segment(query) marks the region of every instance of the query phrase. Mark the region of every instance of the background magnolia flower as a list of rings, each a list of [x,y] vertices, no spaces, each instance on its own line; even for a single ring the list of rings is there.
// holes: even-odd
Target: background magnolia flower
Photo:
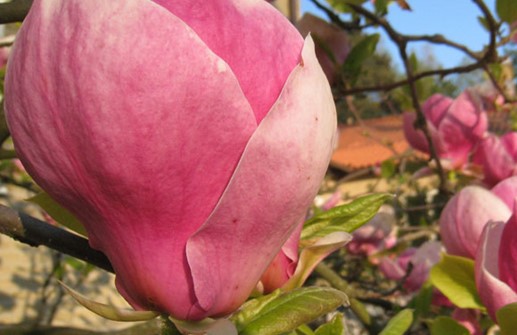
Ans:
[[[330,158],[336,125],[335,108],[327,80],[314,54],[314,46],[310,37],[305,40],[283,16],[264,0],[214,0],[210,1],[136,0],[118,1],[36,0],[17,37],[5,83],[5,110],[17,153],[34,180],[57,201],[76,215],[86,227],[91,246],[105,253],[115,269],[117,288],[135,309],[160,311],[179,319],[194,320],[231,313],[245,301],[270,263],[305,215],[320,185]]]
[[[480,165],[482,168],[484,178],[484,182],[489,185],[493,185],[504,179],[517,174],[517,132],[509,132],[500,137],[492,134],[483,139],[479,144],[473,155],[473,163]]]
[[[517,176],[513,176],[503,180],[494,186],[491,190],[492,193],[496,195],[513,211],[515,206],[515,203],[517,199]]]
[[[422,109],[427,121],[427,126],[439,158],[445,160],[451,168],[457,168],[461,167],[468,161],[468,157],[475,146],[485,134],[488,126],[487,116],[475,94],[468,91],[464,91],[455,100],[439,94],[432,95],[423,105]],[[403,129],[407,140],[412,147],[422,152],[429,153],[429,146],[423,132],[415,129],[414,124],[416,118],[416,114],[405,112],[403,118]]]
[[[467,186],[460,191],[450,199],[444,208],[440,216],[439,222],[442,241],[448,253],[473,259],[475,258],[478,245],[484,226],[490,221],[503,221],[508,219],[511,214],[511,210],[498,196],[487,190],[479,186]]]
[[[406,276],[409,269],[409,264],[412,264],[412,269],[410,274],[404,279],[403,287],[410,292],[414,292],[420,289],[428,278],[430,269],[437,263],[439,262],[442,249],[442,247],[440,243],[436,241],[431,241],[423,244],[418,248],[409,248],[407,249],[394,259],[387,257],[382,258],[379,265],[380,271],[389,279],[398,281],[402,279]]]
[[[517,218],[514,214],[507,222],[498,221],[488,223],[485,228],[482,235],[475,262],[475,267],[476,283],[481,300],[486,307],[489,315],[497,323],[496,311],[508,304],[517,302]]]
[[[483,335],[483,332],[479,323],[480,312],[479,310],[469,309],[455,308],[451,316],[451,317],[468,330],[471,335]]]
[[[397,241],[397,236],[395,212],[394,207],[387,205],[383,205],[375,216],[370,221],[352,233],[353,239],[346,245],[347,251],[353,254],[358,254],[371,255],[380,251],[393,247]]]

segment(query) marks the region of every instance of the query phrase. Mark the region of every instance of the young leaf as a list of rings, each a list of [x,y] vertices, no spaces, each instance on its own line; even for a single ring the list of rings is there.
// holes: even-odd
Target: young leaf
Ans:
[[[312,245],[304,247],[300,253],[299,260],[294,275],[283,285],[282,289],[287,290],[291,290],[295,288],[301,287],[317,265],[331,253],[341,248],[353,238],[350,234],[343,232],[334,232],[319,239]]]
[[[60,283],[67,292],[80,304],[94,313],[104,318],[115,321],[126,321],[130,322],[135,321],[145,321],[153,319],[160,315],[159,313],[151,311],[137,311],[121,308],[114,307],[114,306],[101,303],[91,300],[64,284]]]
[[[496,10],[498,15],[501,20],[506,22],[510,24],[516,21],[517,21],[517,2],[514,0],[497,0],[496,3]]]
[[[323,237],[334,232],[345,232],[350,233],[369,221],[377,212],[382,204],[388,199],[393,196],[385,193],[378,193],[361,197],[356,199],[350,203],[341,206],[335,207],[325,212],[319,213],[307,221],[304,226],[301,236],[302,241]]]
[[[390,320],[387,325],[378,335],[402,335],[408,330],[411,325],[413,321],[413,310],[409,309],[405,309],[401,311]]]
[[[433,320],[430,327],[431,335],[441,335],[445,334],[450,335],[470,335],[469,330],[450,317],[440,316]]]
[[[431,269],[430,276],[431,283],[441,291],[452,303],[461,308],[468,308],[485,310],[485,308],[481,302],[475,283],[474,268],[474,261],[463,257],[455,256],[444,254],[442,260]]]
[[[515,330],[517,329],[517,318],[515,317],[517,314],[517,303],[513,303],[503,307],[496,312],[497,321],[501,330],[501,335],[510,335],[515,334]]]
[[[342,67],[342,72],[346,79],[351,82],[353,86],[359,77],[364,60],[372,55],[375,51],[377,44],[379,40],[380,36],[379,34],[373,34],[367,36],[354,46],[347,57]]]
[[[343,315],[339,313],[337,313],[330,322],[327,323],[321,326],[316,330],[315,335],[343,335],[345,334],[345,330],[343,322]]]
[[[237,327],[239,335],[277,335],[287,333],[294,330],[300,326],[336,309],[347,302],[347,298],[345,294],[338,290],[326,287],[306,287],[283,293],[276,291],[269,295],[252,300],[245,304],[240,311],[235,314],[231,317]]]
[[[56,202],[46,193],[42,192],[33,197],[28,199],[29,201],[34,203],[40,206],[44,210],[55,220],[59,223],[77,233],[84,236],[88,235],[84,227],[78,219],[70,212],[66,209],[62,207]]]

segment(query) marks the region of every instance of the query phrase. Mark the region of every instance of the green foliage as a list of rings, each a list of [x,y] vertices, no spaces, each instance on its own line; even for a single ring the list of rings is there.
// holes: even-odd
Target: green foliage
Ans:
[[[496,312],[497,321],[501,330],[501,335],[510,335],[515,334],[515,330],[517,329],[517,317],[516,319],[517,311],[517,303],[513,303],[503,307]]]
[[[414,309],[414,314],[415,318],[426,315],[429,313],[433,298],[433,293],[434,287],[428,282],[426,282],[419,291],[417,295],[414,297],[409,306]]]
[[[343,323],[343,315],[339,313],[335,315],[331,321],[321,326],[316,330],[315,335],[341,335],[345,334],[345,329]]]
[[[461,308],[479,309],[484,310],[485,308],[481,302],[475,283],[474,268],[474,261],[467,258],[445,254],[440,262],[433,267],[430,273],[430,282],[436,287],[455,305]]]
[[[361,73],[362,66],[365,60],[373,55],[376,49],[380,36],[379,34],[366,35],[359,43],[358,43],[353,47],[342,66],[342,73],[344,78],[346,82],[349,82],[352,86],[356,83],[358,78]]]
[[[380,207],[384,202],[393,196],[385,193],[378,193],[361,197],[356,199],[350,203],[340,206],[335,207],[325,212],[318,213],[306,222],[301,235],[301,240],[308,240],[323,237],[337,231],[350,233],[352,232],[367,222],[376,214]]]
[[[39,205],[44,210],[55,220],[59,223],[75,232],[84,236],[88,235],[84,227],[78,219],[70,212],[66,209],[62,207],[56,202],[46,193],[43,192],[29,199],[28,200]]]
[[[409,309],[405,309],[401,311],[390,320],[387,325],[378,335],[402,335],[408,330],[411,325],[413,321],[413,310]]]
[[[430,331],[431,329],[431,335],[441,335],[445,334],[450,335],[471,335],[468,329],[461,325],[456,321],[449,317],[441,316],[433,320],[431,324]]]
[[[496,11],[501,20],[506,22],[510,24],[516,21],[517,21],[517,2],[514,0],[497,0],[496,3]]]
[[[366,2],[368,0],[327,0],[327,1],[336,11],[340,12],[347,13],[351,11],[350,7],[346,5],[349,4],[360,5]]]
[[[324,287],[305,287],[284,293],[276,291],[269,295],[257,298],[248,302],[235,314],[231,318],[235,324],[240,335],[274,335],[287,333],[293,331],[300,326],[336,309],[347,302],[347,296],[342,292],[335,289]]]
[[[388,5],[389,1],[387,0],[376,0],[374,6],[375,4],[375,12],[380,15],[383,15],[387,13]]]

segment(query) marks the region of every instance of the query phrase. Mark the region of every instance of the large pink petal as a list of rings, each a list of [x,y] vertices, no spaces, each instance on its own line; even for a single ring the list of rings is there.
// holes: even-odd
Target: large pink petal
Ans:
[[[303,39],[298,32],[280,12],[263,0],[190,0],[186,1],[168,0],[153,0],[180,18],[200,36],[213,51],[228,63],[240,82],[242,88],[255,113],[257,122],[261,122],[277,99],[288,76],[300,61],[300,54],[303,44]]]
[[[195,291],[201,308],[206,309],[209,314],[226,314],[242,303],[257,283],[264,271],[293,231],[315,196],[325,173],[332,151],[336,124],[335,108],[327,80],[316,59],[312,39],[307,37],[302,55],[302,62],[290,76],[279,99],[272,110],[262,122],[250,141],[229,186],[215,211],[200,231],[188,241],[187,253],[194,280]]]
[[[475,261],[475,268],[476,284],[481,300],[486,307],[491,318],[496,322],[496,314],[497,310],[506,305],[512,303],[517,302],[517,293],[509,286],[499,279],[499,248],[501,238],[505,224],[504,222],[491,222],[486,225],[481,238]]]
[[[448,253],[473,259],[475,257],[479,239],[486,224],[490,221],[505,221],[511,216],[511,212],[501,199],[489,191],[479,186],[467,186],[455,195],[447,204],[443,210],[439,220],[441,237],[444,245]]]
[[[499,252],[499,278],[508,285],[517,293],[517,216],[514,215],[509,219],[504,228],[500,243]]]
[[[6,80],[6,113],[18,153],[28,171],[43,188],[80,218],[86,226],[93,246],[107,253],[117,273],[117,284],[128,300],[136,307],[164,311],[184,319],[195,300],[185,254],[185,242],[209,216],[227,185],[250,137],[256,128],[255,117],[232,71],[191,29],[165,9],[150,1],[140,0],[115,1],[44,0],[36,1],[19,34]]]

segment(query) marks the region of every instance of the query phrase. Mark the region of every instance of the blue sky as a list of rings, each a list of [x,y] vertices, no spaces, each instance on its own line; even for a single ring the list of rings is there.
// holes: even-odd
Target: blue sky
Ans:
[[[388,19],[398,31],[408,34],[430,34],[439,33],[454,41],[463,43],[475,51],[479,51],[488,41],[488,35],[478,22],[477,18],[481,13],[477,6],[470,0],[407,0],[413,10],[411,12],[402,10],[395,4],[391,5],[389,10]],[[410,50],[414,50],[420,57],[432,52],[440,64],[446,67],[454,66],[460,64],[464,58],[463,54],[447,47],[427,46],[422,43],[410,44]],[[325,18],[325,14],[315,7],[310,0],[301,0],[302,13],[308,11]],[[380,46],[391,53],[396,64],[400,64],[394,45],[384,36]],[[486,4],[493,10],[495,6],[495,0],[485,0]]]

